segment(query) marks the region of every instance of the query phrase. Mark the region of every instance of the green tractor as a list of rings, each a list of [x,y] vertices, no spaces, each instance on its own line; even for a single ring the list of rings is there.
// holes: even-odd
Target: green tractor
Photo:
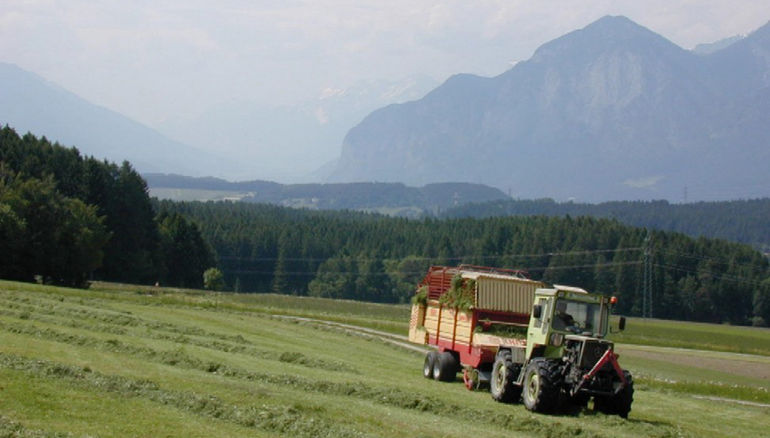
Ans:
[[[554,412],[567,406],[585,407],[593,396],[595,410],[627,418],[633,401],[633,382],[631,374],[619,366],[612,342],[604,339],[609,329],[609,312],[614,300],[600,295],[590,294],[579,288],[555,285],[551,288],[537,289],[528,327],[526,347],[500,347],[496,354],[489,379],[491,394],[495,400],[503,402],[516,402],[520,397],[527,409],[537,412]],[[625,318],[620,318],[619,329],[624,330]]]

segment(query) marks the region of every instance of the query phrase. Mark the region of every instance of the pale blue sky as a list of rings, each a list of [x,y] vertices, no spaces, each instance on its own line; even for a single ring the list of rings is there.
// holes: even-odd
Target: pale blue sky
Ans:
[[[412,0],[369,1],[353,0],[223,1],[182,0],[114,1],[74,0],[0,0],[0,61],[13,63],[55,82],[93,102],[113,109],[153,126],[172,115],[194,115],[208,107],[231,100],[251,100],[282,104],[318,97],[325,88],[343,88],[358,81],[379,78],[397,79],[422,73],[440,81],[455,73],[499,74],[517,60],[527,59],[539,45],[570,31],[580,28],[605,15],[625,15],[685,48],[752,31],[770,20],[770,0],[705,0],[543,1],[521,0],[428,1]]]

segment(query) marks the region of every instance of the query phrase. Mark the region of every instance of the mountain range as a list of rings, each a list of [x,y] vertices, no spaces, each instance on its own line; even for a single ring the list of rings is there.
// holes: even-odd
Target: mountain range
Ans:
[[[469,181],[499,187],[519,198],[548,198],[594,202],[619,199],[707,200],[770,196],[770,85],[770,23],[744,37],[698,53],[684,49],[624,17],[608,17],[542,45],[529,60],[520,62],[499,76],[489,78],[464,74],[453,76],[420,100],[387,106],[372,113],[346,134],[340,159],[328,181],[397,181],[413,185],[445,181]]]

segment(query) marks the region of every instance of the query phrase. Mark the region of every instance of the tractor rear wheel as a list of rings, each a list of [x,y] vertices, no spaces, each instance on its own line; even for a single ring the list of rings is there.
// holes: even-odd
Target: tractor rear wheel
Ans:
[[[436,360],[437,352],[433,351],[429,351],[426,355],[424,362],[423,373],[424,377],[429,379],[433,378],[433,372],[434,364]]]
[[[521,370],[521,366],[513,363],[511,352],[507,350],[502,350],[498,352],[493,365],[490,383],[490,391],[494,400],[506,403],[513,403],[518,401],[521,395],[522,388],[514,383],[517,379]]]
[[[458,363],[454,355],[450,351],[445,351],[438,354],[434,363],[433,370],[433,376],[435,380],[440,381],[449,382],[455,380],[458,369],[459,368]]]
[[[559,395],[559,388],[553,385],[558,376],[555,375],[555,368],[548,360],[541,358],[531,360],[525,370],[523,385],[523,403],[528,410],[541,413],[554,411],[558,407]]]

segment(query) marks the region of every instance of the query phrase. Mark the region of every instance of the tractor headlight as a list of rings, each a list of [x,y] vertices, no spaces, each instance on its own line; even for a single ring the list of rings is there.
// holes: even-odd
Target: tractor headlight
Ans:
[[[560,333],[552,333],[550,337],[550,344],[556,347],[557,347],[561,346],[564,340],[564,335]]]

